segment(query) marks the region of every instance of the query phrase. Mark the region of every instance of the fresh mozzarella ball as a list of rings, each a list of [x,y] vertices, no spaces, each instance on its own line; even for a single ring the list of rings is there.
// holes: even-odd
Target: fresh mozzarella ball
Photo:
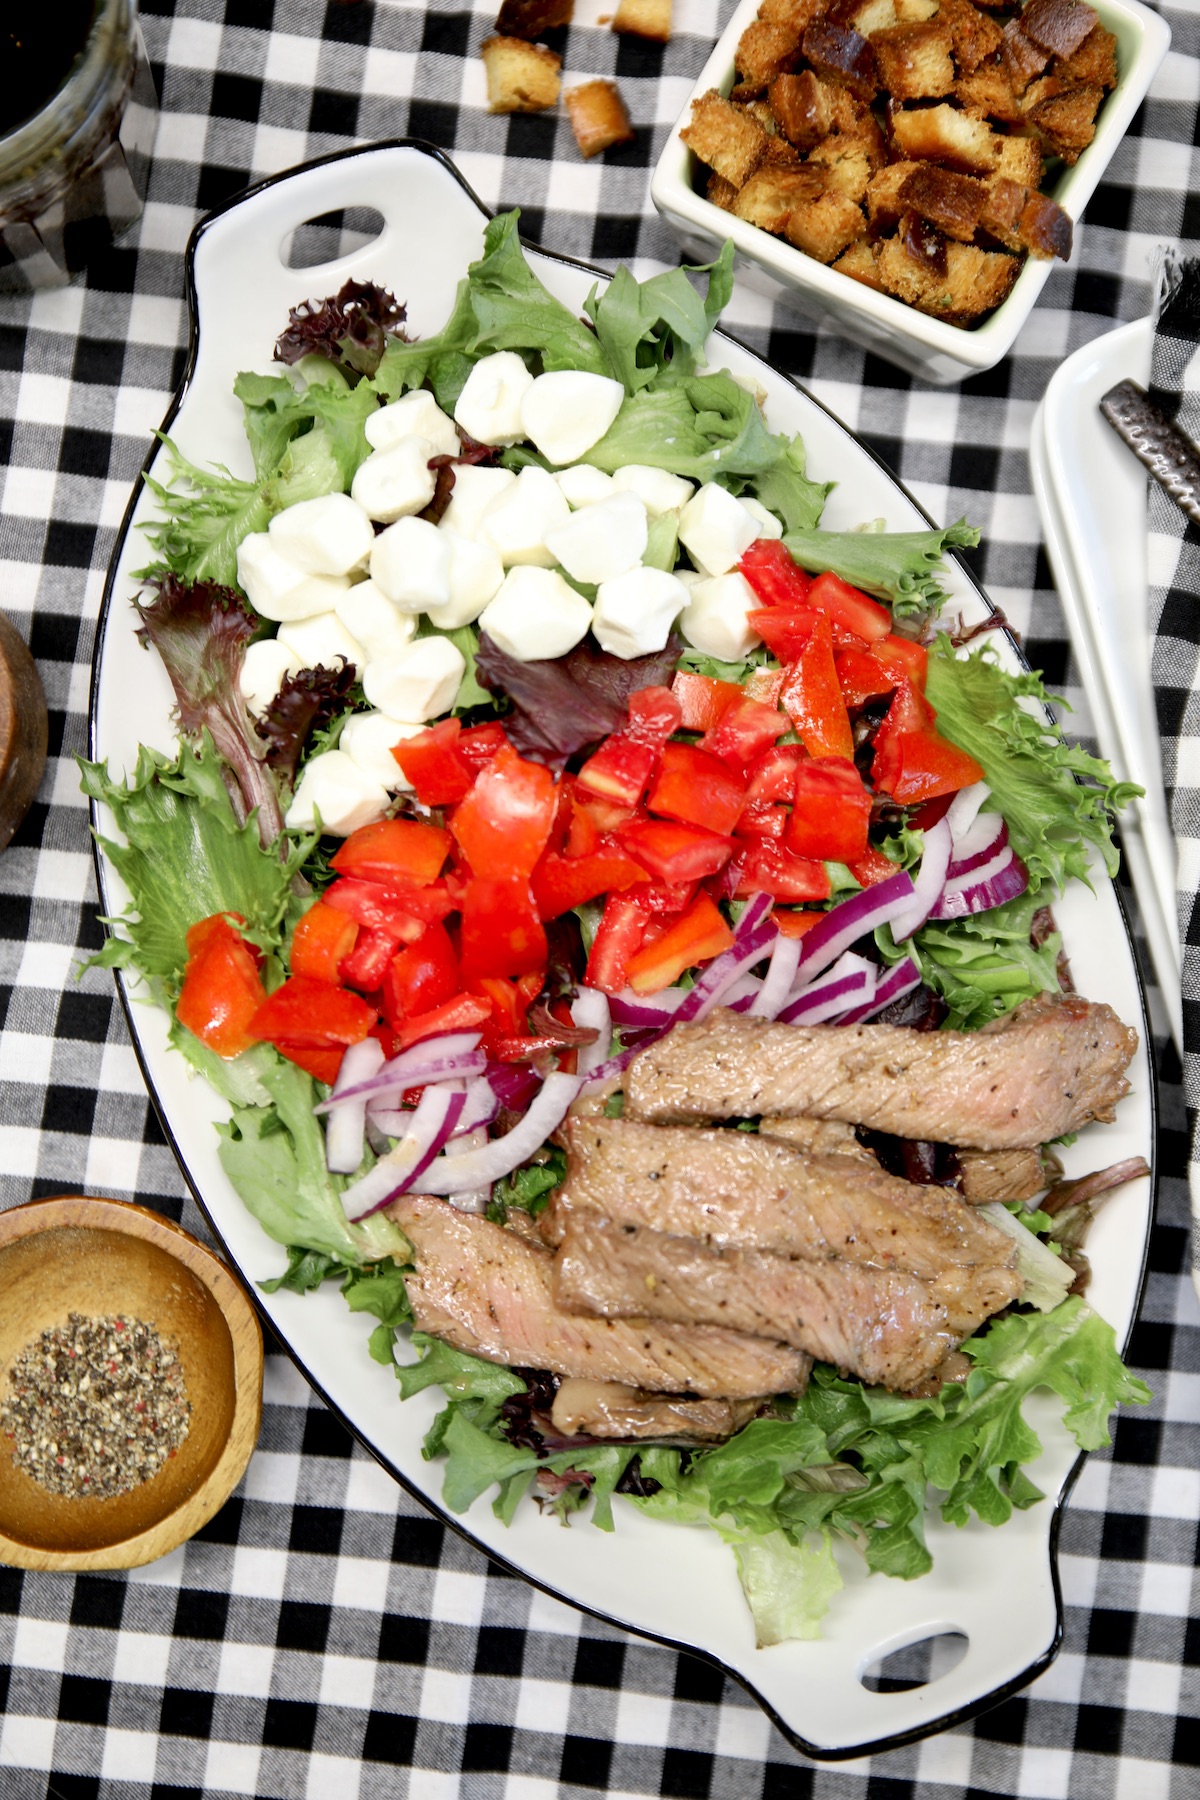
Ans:
[[[363,689],[369,703],[390,716],[416,722],[435,718],[447,712],[453,703],[466,667],[465,659],[455,645],[445,636],[432,636],[418,640],[392,656],[375,659],[368,664],[363,677]]]
[[[698,581],[691,587],[689,600],[680,620],[680,629],[687,642],[704,653],[725,661],[740,660],[759,644],[760,639],[748,624],[747,615],[758,607],[759,602],[749,584],[740,573],[734,572]]]
[[[693,483],[666,470],[647,465],[626,465],[612,476],[615,487],[620,491],[632,491],[640,498],[651,516],[680,509],[688,502],[695,490]]]
[[[378,711],[352,715],[344,726],[339,739],[339,748],[345,752],[363,773],[391,792],[410,789],[411,785],[391,753],[394,745],[425,730],[424,724],[397,721]]]
[[[563,655],[584,638],[592,622],[592,607],[555,570],[533,567],[515,567],[509,571],[499,592],[480,617],[480,626],[502,650],[521,661],[547,660]]]
[[[382,592],[402,611],[420,613],[434,606],[443,606],[450,601],[451,546],[437,527],[429,521],[406,516],[389,526],[375,540],[370,561],[370,577]]]
[[[365,650],[346,628],[336,613],[332,611],[303,621],[281,625],[277,638],[299,659],[301,668],[314,669],[320,667],[332,669],[339,663],[354,665],[360,674],[367,661]]]
[[[374,450],[390,448],[407,436],[415,435],[428,441],[436,454],[458,455],[461,447],[459,437],[452,421],[440,407],[432,394],[426,390],[414,390],[369,415],[364,424],[364,434]]]
[[[238,582],[257,612],[263,617],[276,622],[294,621],[332,610],[338,598],[350,585],[348,577],[307,574],[282,556],[268,532],[249,534],[239,546],[237,556]]]
[[[290,829],[308,831],[316,829],[318,814],[323,832],[344,837],[384,816],[389,804],[389,792],[383,785],[363,772],[346,752],[334,750],[313,757],[307,765],[285,817],[285,823]]]
[[[610,497],[614,491],[614,478],[605,472],[586,464],[579,464],[557,471],[554,477],[570,506],[575,509],[593,505]]]
[[[677,579],[681,581],[690,594],[697,585],[710,578],[704,576],[697,571],[681,565],[674,572]]]
[[[371,522],[363,510],[349,495],[337,493],[294,504],[272,518],[269,527],[270,537],[281,555],[306,573],[333,576],[348,576],[367,560],[374,538]]]
[[[523,435],[531,439],[540,453],[551,463],[560,466],[576,462],[603,437],[616,418],[626,394],[622,382],[583,371],[565,370],[545,373],[535,379],[523,398],[521,409]]]
[[[483,357],[471,370],[455,408],[455,420],[462,431],[479,443],[491,446],[510,445],[527,435],[522,423],[522,401],[534,382],[521,357],[514,351],[502,351]]]
[[[648,530],[646,508],[635,494],[614,494],[611,498],[575,512],[564,524],[547,533],[546,548],[574,580],[590,584],[598,584],[612,580],[639,564],[647,545]]]
[[[441,535],[450,547],[449,600],[445,605],[427,608],[429,619],[439,630],[452,630],[475,621],[498,591],[504,579],[504,568],[495,552],[485,545],[443,528]]]
[[[747,496],[741,499],[740,503],[759,524],[759,538],[778,539],[783,536],[783,527],[779,519],[755,498]]]
[[[689,603],[689,591],[676,576],[663,570],[639,567],[601,584],[594,609],[592,630],[603,649],[627,660],[665,647],[674,620]]]
[[[707,483],[683,508],[680,519],[680,539],[702,573],[711,576],[722,575],[733,569],[750,543],[761,535],[760,523],[741,502],[715,483]]]
[[[361,644],[368,659],[392,654],[404,648],[416,636],[417,616],[400,610],[371,579],[353,585],[339,600],[335,609],[338,617],[349,632]]]
[[[427,439],[414,435],[401,439],[386,449],[373,451],[358,468],[352,483],[351,496],[372,519],[386,524],[422,511],[433,499],[437,474],[427,466],[435,451]]]
[[[549,569],[556,559],[546,547],[546,535],[571,517],[568,504],[554,478],[536,464],[521,469],[513,486],[505,491],[487,509],[479,520],[476,537],[494,550],[506,568],[520,563]]]
[[[303,666],[288,647],[276,638],[266,638],[250,644],[245,651],[239,676],[239,689],[251,714],[259,718],[278,693],[285,679]]]
[[[481,515],[503,493],[515,483],[516,476],[513,471],[499,467],[462,464],[454,468],[454,482],[450,501],[439,523],[442,528],[452,530],[466,537],[475,537]]]

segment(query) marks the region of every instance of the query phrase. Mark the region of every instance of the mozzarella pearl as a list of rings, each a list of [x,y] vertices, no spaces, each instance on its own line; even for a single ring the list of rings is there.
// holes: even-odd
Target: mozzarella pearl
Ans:
[[[592,606],[554,570],[523,566],[510,569],[499,592],[481,616],[479,625],[503,651],[521,661],[549,660],[565,654],[584,638],[592,622]]]
[[[339,600],[335,609],[338,617],[349,632],[362,646],[368,658],[393,654],[411,642],[416,633],[417,617],[411,613],[400,611],[372,579],[354,584]]]
[[[615,477],[587,464],[578,464],[556,472],[554,477],[570,506],[575,509],[593,505],[610,497],[615,492]]]
[[[386,449],[373,451],[358,468],[351,487],[351,495],[371,519],[387,524],[422,511],[432,500],[436,484],[436,473],[427,466],[435,451],[427,439],[415,435],[403,438]]]
[[[481,516],[495,500],[515,483],[516,476],[513,471],[500,467],[463,464],[455,467],[451,499],[439,523],[442,528],[452,530],[465,537],[475,537]]]
[[[739,572],[699,580],[691,586],[689,600],[680,620],[680,629],[687,642],[704,653],[725,661],[739,661],[760,643],[760,639],[748,624],[747,615],[758,607],[759,602],[749,584]]]
[[[276,638],[266,638],[250,644],[245,651],[239,676],[239,689],[250,713],[256,717],[261,717],[282,686],[285,679],[303,666],[290,649]]]
[[[634,494],[615,494],[610,498],[576,512],[563,524],[547,533],[546,548],[574,580],[590,584],[604,583],[635,568],[646,550],[648,532],[646,508]]]
[[[783,537],[783,527],[778,518],[756,499],[752,497],[743,497],[739,503],[745,508],[759,524],[758,538],[777,539]]]
[[[466,667],[465,659],[455,645],[446,637],[438,635],[419,639],[394,655],[375,659],[368,663],[363,676],[364,693],[369,704],[392,717],[416,722],[434,719],[447,712],[453,704]]]
[[[307,574],[281,555],[268,532],[249,534],[239,546],[237,556],[238,582],[257,612],[263,617],[276,622],[294,621],[332,610],[338,598],[350,585],[348,577]]]
[[[553,477],[539,466],[529,465],[521,470],[513,486],[503,492],[481,516],[476,536],[496,553],[506,568],[520,563],[549,569],[556,560],[546,546],[547,534],[570,519],[570,509]]]
[[[640,498],[651,517],[682,508],[696,491],[693,483],[667,470],[647,465],[632,464],[614,472],[612,479],[615,487],[620,491],[631,491]]]
[[[348,754],[339,749],[314,756],[307,764],[285,818],[288,829],[307,831],[316,829],[318,821],[323,832],[344,837],[384,816],[389,803],[389,790],[361,770]]]
[[[364,424],[364,432],[368,442],[375,450],[390,448],[405,437],[415,435],[429,441],[435,454],[458,455],[461,447],[459,437],[452,420],[440,407],[432,394],[420,388],[407,393],[369,415]]]
[[[674,620],[689,603],[688,589],[672,574],[659,569],[638,567],[600,585],[594,610],[592,630],[603,649],[627,660],[665,647]]]
[[[451,546],[439,529],[429,521],[405,516],[389,526],[375,539],[370,561],[371,578],[385,595],[403,612],[420,613],[431,607],[446,605],[450,599]]]
[[[334,611],[308,619],[280,626],[277,641],[285,645],[299,661],[300,667],[310,669],[321,667],[331,669],[339,664],[354,665],[360,674],[367,661],[364,649],[347,629]]]
[[[471,370],[455,408],[455,420],[461,430],[477,442],[491,446],[510,445],[526,435],[522,422],[522,403],[534,380],[516,351],[502,351],[483,357]]]
[[[759,522],[737,499],[715,483],[707,483],[683,508],[680,518],[680,539],[700,571],[709,576],[720,576],[733,569],[750,543],[761,535]]]
[[[352,715],[341,732],[338,747],[345,752],[363,773],[391,792],[411,789],[411,785],[391,753],[394,745],[425,730],[424,724],[397,721],[378,711]]]
[[[447,604],[426,609],[429,619],[439,630],[452,630],[475,621],[499,590],[504,578],[504,570],[499,558],[488,546],[443,528],[441,535],[450,547],[449,583],[450,595]]]
[[[284,558],[307,573],[331,576],[347,576],[364,564],[370,553],[374,537],[370,519],[350,495],[336,493],[295,504],[272,518],[269,527],[271,540]]]
[[[626,395],[623,384],[611,378],[580,371],[565,370],[545,373],[535,378],[523,399],[521,409],[523,433],[549,462],[561,466],[576,462],[604,436],[615,419]]]

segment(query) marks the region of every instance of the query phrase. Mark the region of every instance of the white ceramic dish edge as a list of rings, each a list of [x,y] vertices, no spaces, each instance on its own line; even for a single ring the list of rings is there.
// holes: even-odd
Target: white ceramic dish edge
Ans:
[[[552,1594],[631,1630],[698,1652],[733,1673],[807,1754],[832,1759],[861,1755],[953,1725],[1029,1682],[1054,1655],[1062,1631],[1054,1552],[1061,1504],[1080,1461],[1052,1406],[1029,1407],[1046,1449],[1032,1472],[1048,1499],[996,1532],[975,1523],[960,1532],[929,1520],[935,1572],[912,1585],[867,1577],[855,1558],[846,1559],[847,1582],[820,1641],[758,1651],[729,1553],[710,1532],[658,1525],[624,1502],[612,1537],[582,1525],[566,1533],[528,1506],[506,1530],[481,1500],[466,1520],[448,1519],[489,1554]],[[231,378],[245,362],[262,361],[299,291],[329,292],[351,273],[405,288],[407,244],[422,244],[420,292],[408,295],[412,328],[428,333],[447,315],[457,280],[478,250],[485,211],[442,156],[424,146],[394,144],[333,157],[253,190],[204,223],[195,237],[191,265],[199,314],[189,375],[169,426],[187,455],[249,468]],[[418,1445],[440,1401],[427,1391],[400,1407],[389,1374],[365,1356],[365,1331],[334,1292],[303,1297],[278,1292],[259,1303],[308,1378],[385,1467],[438,1513],[439,1470],[421,1460]],[[234,1263],[250,1282],[276,1271],[281,1260],[223,1177],[213,1128],[222,1104],[168,1047],[165,1017],[121,989],[142,1069],[182,1168]],[[135,643],[131,572],[146,555],[129,530],[143,509],[132,505],[105,595],[93,689],[92,754],[130,768],[141,739],[168,750],[174,743],[167,676]],[[729,339],[721,339],[720,361],[766,387],[776,428],[804,431],[813,469],[843,478],[826,511],[833,529],[881,513],[895,529],[922,526],[927,520],[894,481],[830,414]],[[1061,908],[1081,985],[1145,1028],[1137,977],[1112,885],[1100,880],[1093,895],[1081,888]],[[1101,1215],[1096,1229],[1094,1302],[1125,1342],[1136,1309],[1150,1215],[1151,1182],[1128,1186]],[[349,205],[377,207],[388,223],[379,239],[354,255],[302,274],[276,265],[275,249],[301,221]],[[878,1694],[863,1688],[861,1675],[882,1654],[951,1629],[968,1637],[968,1651],[955,1668],[919,1690]],[[1144,1044],[1131,1071],[1135,1091],[1103,1138],[1102,1160],[1154,1153],[1153,1088]],[[594,276],[578,265],[534,255],[539,274],[566,301],[579,306]],[[967,617],[981,616],[985,603],[957,561],[948,582]],[[127,896],[102,854],[97,862],[105,912],[119,912]],[[1066,1154],[1072,1173],[1096,1164],[1085,1137]]]

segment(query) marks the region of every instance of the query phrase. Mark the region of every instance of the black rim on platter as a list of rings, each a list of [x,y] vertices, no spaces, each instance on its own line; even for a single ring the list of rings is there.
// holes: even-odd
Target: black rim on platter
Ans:
[[[788,1724],[747,1675],[710,1650],[636,1624],[568,1595],[482,1542],[463,1521],[405,1475],[345,1414],[290,1341],[278,1333],[258,1298],[253,1280],[240,1266],[196,1183],[171,1125],[143,1050],[126,981],[114,970],[114,979],[133,1047],[154,1111],[188,1188],[221,1249],[246,1284],[263,1321],[311,1387],[349,1433],[409,1495],[494,1564],[552,1598],[617,1629],[705,1661],[738,1684],[768,1716],[784,1738],[802,1754],[818,1762],[840,1762],[894,1750],[964,1724],[1015,1695],[1043,1673],[1056,1657],[1063,1639],[1064,1612],[1057,1552],[1064,1510],[1087,1453],[1077,1454],[1052,1505],[1047,1544],[1055,1607],[1055,1629],[1048,1647],[1021,1672],[975,1699],[912,1728],[841,1747],[816,1746]],[[401,137],[332,153],[247,186],[204,216],[193,229],[186,248],[185,269],[189,322],[187,358],[181,379],[140,471],[121,523],[106,576],[98,618],[89,694],[89,757],[98,761],[97,727],[100,675],[115,596],[118,564],[133,525],[144,482],[191,387],[199,345],[199,310],[195,274],[196,249],[211,224],[257,195],[306,172],[387,150],[408,150],[431,158],[453,179],[487,222],[494,216],[444,151],[424,140]],[[1111,883],[1128,946],[1140,1006],[1141,1030],[1150,1068],[1151,1210],[1157,1189],[1158,1151],[1157,1071],[1143,975],[1120,883]],[[865,453],[933,528],[937,524],[875,450],[860,440],[829,407],[785,371],[772,370],[836,425],[860,452]],[[960,551],[948,550],[1024,670],[1030,668],[1019,642],[980,585]],[[105,858],[100,845],[98,802],[89,802],[97,886],[103,910],[110,911]],[[545,248],[522,236],[521,245],[550,261],[609,281],[610,272],[588,262]],[[1125,1355],[1142,1302],[1147,1273],[1150,1230],[1142,1242],[1131,1325],[1119,1349]],[[763,361],[733,334],[719,327],[715,335]],[[298,284],[306,271],[296,269]]]

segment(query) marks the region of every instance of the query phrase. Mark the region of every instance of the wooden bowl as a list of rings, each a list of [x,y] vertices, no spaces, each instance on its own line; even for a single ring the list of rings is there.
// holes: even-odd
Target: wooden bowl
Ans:
[[[192,1410],[187,1440],[151,1479],[113,1498],[57,1497],[17,1466],[0,1436],[0,1562],[33,1569],[91,1570],[135,1567],[162,1557],[192,1536],[224,1504],[248,1465],[260,1428],[263,1351],[259,1320],[244,1288],[223,1263],[191,1235],[146,1208],[109,1199],[62,1197],[35,1201],[0,1213],[0,1403],[5,1395],[12,1362],[27,1344],[74,1312],[92,1316],[125,1313],[145,1321],[176,1344]]]

